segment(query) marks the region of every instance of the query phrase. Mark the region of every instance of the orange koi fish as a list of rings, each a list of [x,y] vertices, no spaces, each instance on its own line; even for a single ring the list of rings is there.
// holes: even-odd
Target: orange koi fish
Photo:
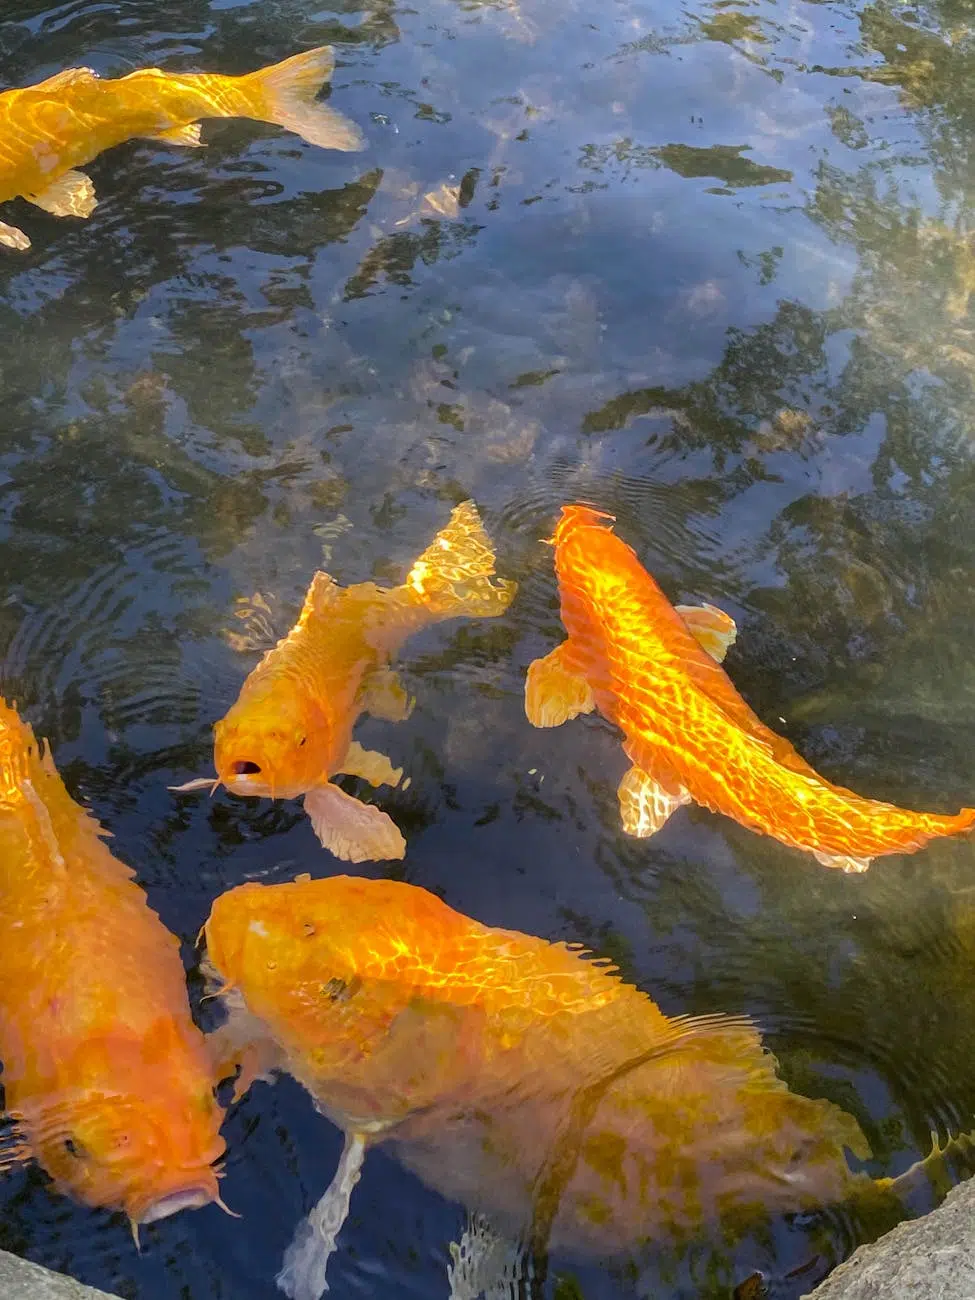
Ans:
[[[102,80],[91,68],[69,68],[38,84],[0,94],[0,203],[20,196],[53,215],[89,218],[97,203],[91,178],[77,169],[107,149],[138,136],[190,147],[201,146],[200,119],[241,117],[276,124],[321,147],[347,151],[364,147],[359,128],[334,110],[314,101],[317,92],[335,67],[331,48],[319,47],[245,76],[170,73],[154,68],[138,70],[122,78]],[[22,230],[0,221],[0,244],[19,250],[30,248],[30,240]]]
[[[403,585],[389,590],[367,581],[342,590],[324,571],[314,575],[297,622],[248,676],[233,707],[215,726],[216,781],[203,777],[172,788],[179,791],[223,785],[240,796],[301,797],[319,840],[338,857],[353,862],[404,857],[406,841],[388,815],[342,791],[329,780],[338,772],[358,776],[375,785],[397,785],[403,773],[384,754],[363,749],[351,736],[361,712],[395,722],[407,718],[413,705],[389,663],[404,641],[421,627],[456,617],[495,617],[505,612],[517,588],[512,581],[489,581],[495,570],[495,554],[472,501],[456,506],[447,525],[413,565]]]
[[[915,852],[933,838],[961,833],[975,825],[975,809],[964,808],[955,816],[921,813],[865,798],[823,779],[786,740],[761,723],[719,665],[737,633],[733,619],[713,606],[672,606],[630,547],[612,533],[612,517],[583,505],[564,505],[553,541],[566,641],[529,666],[525,692],[526,714],[535,727],[552,727],[596,708],[625,733],[624,751],[632,764],[620,783],[618,794],[624,831],[639,838],[653,835],[679,806],[693,801],[793,847],[811,852],[821,864],[848,872],[864,872],[877,855]]]
[[[214,1163],[225,1151],[205,1040],[191,1018],[178,942],[150,908],[130,869],[111,854],[101,838],[108,834],[67,792],[51,759],[13,708],[0,699],[0,1059],[7,1112],[13,1126],[0,1165],[35,1157],[61,1191],[90,1206],[124,1210],[136,1234],[139,1225],[220,1200]]]
[[[819,1207],[876,1184],[849,1170],[842,1148],[869,1154],[857,1123],[834,1104],[790,1093],[750,1021],[722,1016],[668,1019],[647,996],[579,948],[478,924],[419,887],[388,880],[303,877],[285,885],[244,884],[217,897],[205,926],[208,962],[219,978],[230,1019],[210,1037],[219,1078],[242,1066],[236,1096],[269,1070],[286,1070],[299,1080],[347,1138],[338,1174],[290,1246],[278,1284],[295,1300],[316,1300],[325,1285],[325,1269],[369,1145],[383,1142],[428,1185],[487,1218],[505,1239],[605,1258],[670,1242],[681,1250],[712,1227],[738,1229],[765,1215]]]

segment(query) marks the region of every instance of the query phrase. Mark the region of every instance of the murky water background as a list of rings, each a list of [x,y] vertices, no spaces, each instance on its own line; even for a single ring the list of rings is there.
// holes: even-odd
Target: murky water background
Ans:
[[[506,620],[432,629],[407,647],[403,672],[419,703],[407,724],[364,723],[359,738],[403,764],[413,784],[380,800],[408,835],[408,858],[389,869],[485,922],[592,944],[672,1013],[721,1010],[755,1015],[793,1088],[834,1099],[858,1117],[875,1151],[870,1173],[897,1174],[947,1134],[971,1126],[975,1101],[975,849],[944,843],[850,879],[704,812],[683,810],[649,843],[622,837],[613,791],[626,762],[609,727],[590,719],[559,732],[532,731],[522,715],[523,669],[560,637],[549,551],[540,545],[562,500],[584,495],[619,515],[619,529],[674,599],[715,601],[740,623],[727,668],[752,705],[831,779],[869,795],[947,811],[971,801],[973,786],[975,549],[973,40],[967,8],[952,0],[928,4],[521,0],[320,5],[316,0],[78,0],[64,5],[8,0],[0,16],[0,89],[86,62],[107,76],[145,64],[236,73],[325,41],[340,52],[332,102],[367,129],[367,154],[329,154],[251,122],[211,123],[200,152],[132,142],[89,167],[102,203],[86,225],[21,211],[34,251],[0,256],[1,688],[50,741],[70,790],[91,804],[188,953],[214,894],[239,881],[335,871],[297,804],[175,797],[165,787],[209,768],[209,724],[227,708],[256,655],[229,645],[236,598],[265,592],[284,630],[317,564],[343,582],[396,579],[463,496],[474,495],[521,594]],[[0,1245],[140,1300],[248,1300],[274,1295],[273,1276],[295,1224],[332,1176],[340,1140],[294,1083],[258,1087],[229,1117],[227,1197],[243,1224],[210,1209],[150,1226],[139,1258],[124,1224],[53,1196],[36,1170],[0,1181]],[[335,1296],[445,1296],[446,1248],[464,1217],[377,1151],[369,1159],[330,1276]],[[653,1296],[719,1297],[759,1265],[781,1300],[799,1296],[880,1224],[837,1213],[785,1225],[709,1264],[661,1259]],[[550,1294],[592,1300],[640,1293],[630,1280],[555,1266]],[[444,185],[461,186],[457,209],[442,211]]]

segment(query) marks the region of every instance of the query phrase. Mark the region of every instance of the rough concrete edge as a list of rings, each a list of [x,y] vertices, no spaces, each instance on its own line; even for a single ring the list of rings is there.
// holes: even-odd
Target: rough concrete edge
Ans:
[[[957,1186],[939,1207],[919,1218],[903,1222],[873,1243],[862,1246],[802,1300],[969,1300],[975,1300],[975,1184],[975,1180]]]
[[[0,1297],[4,1300],[120,1300],[115,1296],[83,1285],[72,1278],[4,1251],[0,1251]]]

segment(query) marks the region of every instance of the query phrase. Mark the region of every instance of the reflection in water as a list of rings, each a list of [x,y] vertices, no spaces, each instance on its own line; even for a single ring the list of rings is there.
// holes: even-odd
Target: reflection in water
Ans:
[[[209,960],[229,989],[230,1020],[210,1040],[223,1074],[242,1061],[237,1095],[269,1068],[293,1073],[347,1136],[340,1172],[312,1217],[320,1236],[303,1230],[289,1254],[286,1291],[301,1300],[317,1295],[368,1144],[385,1142],[428,1184],[488,1219],[493,1228],[524,1247],[542,1271],[548,1252],[638,1257],[644,1249],[692,1258],[704,1237],[717,1245],[762,1228],[772,1215],[816,1208],[867,1189],[869,1181],[850,1172],[842,1148],[868,1154],[856,1124],[836,1107],[791,1093],[774,1074],[774,1064],[749,1022],[720,1016],[667,1020],[649,998],[573,948],[477,924],[412,885],[340,877],[317,881],[304,877],[289,885],[245,885],[216,900],[206,927]],[[477,1248],[468,1240],[460,1257]]]
[[[317,849],[307,820],[283,802],[174,800],[165,787],[208,761],[211,721],[231,705],[245,671],[222,635],[238,597],[264,591],[281,633],[319,566],[342,583],[396,583],[457,501],[474,496],[490,515],[501,571],[520,583],[506,618],[418,634],[403,685],[426,702],[395,733],[412,785],[383,800],[411,844],[397,871],[485,921],[551,937],[585,937],[674,1015],[718,1009],[755,1014],[793,1092],[837,1101],[870,1138],[872,1175],[895,1174],[972,1119],[970,847],[945,843],[852,880],[790,858],[778,844],[691,809],[645,842],[621,835],[615,791],[627,763],[600,724],[543,734],[524,724],[523,671],[561,635],[549,550],[539,544],[563,500],[588,499],[609,510],[670,598],[726,607],[741,628],[728,671],[752,708],[835,782],[906,806],[960,806],[975,787],[970,619],[975,571],[970,236],[972,225],[970,46],[957,0],[925,6],[743,3],[623,0],[604,14],[580,3],[346,0],[330,11],[307,0],[10,1],[0,17],[0,86],[27,85],[83,63],[110,79],[142,67],[235,74],[326,43],[339,51],[332,100],[367,130],[367,155],[312,150],[275,128],[212,122],[204,151],[134,140],[90,166],[102,202],[87,224],[30,212],[31,251],[0,260],[0,521],[5,583],[0,609],[1,685],[54,740],[65,781],[109,823],[165,923],[190,945],[216,893],[245,879],[288,879]],[[293,1228],[336,1169],[329,1133],[285,1080],[248,1098],[229,1116],[228,1201],[246,1214],[245,1229],[208,1210],[150,1225],[139,1257],[122,1226],[53,1196],[28,1168],[4,1179],[0,1242],[138,1300],[245,1300],[264,1295]],[[460,1230],[453,1208],[375,1152],[329,1273],[334,1293],[443,1294],[444,1242]],[[901,1210],[874,1215],[860,1202],[817,1223],[777,1225],[758,1250],[726,1242],[722,1278],[765,1269],[778,1299],[791,1300]],[[657,1300],[728,1300],[721,1280],[662,1259]],[[640,1289],[632,1276],[579,1269],[557,1294],[616,1300]],[[382,747],[383,722],[362,721],[362,744]],[[457,210],[425,203],[456,186]]]

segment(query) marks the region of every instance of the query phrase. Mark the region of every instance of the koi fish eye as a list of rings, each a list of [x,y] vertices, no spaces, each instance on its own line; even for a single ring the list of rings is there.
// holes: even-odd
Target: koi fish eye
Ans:
[[[298,742],[298,747],[301,747],[305,745],[307,740],[307,736],[303,736]]]
[[[232,771],[234,775],[255,775],[260,773],[261,769],[259,765],[251,761],[240,760],[232,763]]]
[[[71,1137],[66,1137],[63,1142],[63,1145],[68,1154],[77,1159],[82,1160],[86,1159],[88,1155],[87,1150],[81,1142]]]

